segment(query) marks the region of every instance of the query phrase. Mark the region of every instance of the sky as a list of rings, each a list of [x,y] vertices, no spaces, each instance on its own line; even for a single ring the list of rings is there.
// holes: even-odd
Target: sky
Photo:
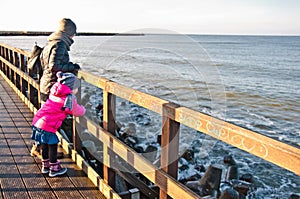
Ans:
[[[147,0],[71,0],[52,0],[48,1],[34,0],[23,0],[7,1],[1,1],[1,10],[0,31],[55,31],[61,18],[70,18],[77,24],[78,32],[102,32],[125,33],[142,29],[160,29],[175,32],[182,34],[233,34],[266,35],[300,35],[300,0]]]

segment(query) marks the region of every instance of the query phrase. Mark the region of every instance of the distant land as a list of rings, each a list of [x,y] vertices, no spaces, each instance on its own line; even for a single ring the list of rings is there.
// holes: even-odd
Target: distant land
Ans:
[[[47,36],[51,34],[53,32],[31,31],[0,31],[0,36]],[[129,36],[141,36],[144,34],[139,34],[115,33],[106,33],[88,32],[79,32],[75,34],[78,36],[112,36],[116,35]]]

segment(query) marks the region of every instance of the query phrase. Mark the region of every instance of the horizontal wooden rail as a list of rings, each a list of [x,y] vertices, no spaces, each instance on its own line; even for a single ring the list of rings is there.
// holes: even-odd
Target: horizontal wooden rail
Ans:
[[[30,57],[31,53],[31,52],[26,51],[19,48],[13,47],[6,44],[0,42],[0,46],[1,46],[9,50],[11,50],[18,53],[22,54],[27,57]]]
[[[4,78],[17,94],[20,98],[28,107],[33,113],[36,113],[38,109],[34,106],[24,94],[18,90],[18,89],[5,75],[2,71],[0,71],[0,75]]]
[[[166,104],[171,103],[167,101],[150,95],[127,87],[116,83],[105,78],[100,77],[93,74],[91,74],[85,71],[79,71],[78,73],[78,77],[82,79],[88,83],[93,85],[104,90],[105,91],[115,95],[143,107],[159,114],[162,115],[163,105]]]
[[[263,159],[273,163],[281,167],[291,171],[300,176],[300,149],[291,146],[263,135],[257,133],[223,121],[217,119],[201,113],[188,109],[184,107],[179,107],[174,110],[175,115],[171,116],[174,120],[179,122],[194,129],[204,133],[229,144],[259,157]]]
[[[2,57],[0,57],[0,61],[1,61],[5,64],[10,67],[11,70],[17,74],[26,81],[32,86],[38,90],[39,90],[39,84],[32,78],[28,75],[26,74],[18,68],[6,60]]]

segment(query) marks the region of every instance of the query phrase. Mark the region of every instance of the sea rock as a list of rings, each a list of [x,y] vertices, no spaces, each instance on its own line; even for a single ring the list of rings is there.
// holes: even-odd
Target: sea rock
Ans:
[[[230,155],[226,156],[225,156],[223,160],[224,163],[229,166],[236,165],[236,163],[232,156]]]
[[[181,183],[185,184],[189,182],[199,181],[200,178],[201,180],[201,175],[197,173],[192,174],[194,175],[187,176],[179,180]]]
[[[137,137],[136,126],[134,123],[128,123],[127,128],[126,126],[123,130],[123,134],[126,134],[122,137],[126,136],[130,136]]]
[[[134,148],[134,147],[137,143],[136,139],[132,137],[129,136],[125,138],[124,141],[125,144],[132,148]]]
[[[249,190],[251,189],[252,185],[253,184],[244,181],[232,179],[232,180],[224,182],[221,186],[221,191],[223,191],[227,188],[232,188],[238,192],[239,194],[240,199],[243,198],[245,198],[247,195]]]
[[[151,120],[149,116],[150,115],[142,114],[138,114],[134,116],[134,121],[140,125],[141,125],[145,126],[150,124]]]
[[[138,144],[134,145],[134,148],[137,153],[143,153],[145,150],[145,145],[143,144]]]
[[[157,159],[157,154],[158,148],[155,146],[151,144],[140,143],[135,145],[134,144],[134,148],[136,152],[140,153],[150,161],[153,162]]]
[[[187,164],[183,164],[181,165],[177,168],[181,171],[187,170],[189,167],[189,165]]]
[[[122,127],[124,127],[124,126],[121,122],[117,121],[116,124],[116,132],[119,134]]]
[[[235,184],[237,185],[233,185],[233,188],[241,195],[246,196],[250,188],[249,186],[242,184]]]
[[[198,172],[202,173],[206,171],[206,167],[205,169],[204,165],[202,165],[196,164],[194,167],[194,169]]]
[[[250,183],[254,183],[255,181],[255,180],[252,174],[248,173],[244,173],[246,174],[241,175],[240,180]]]
[[[100,152],[99,150],[94,153],[95,157],[98,161],[103,161],[103,151],[101,150]]]
[[[101,111],[102,113],[103,109],[103,104],[99,103],[101,104],[98,104],[95,108],[95,109],[97,113]]]
[[[96,147],[94,142],[90,140],[86,140],[82,142],[82,148],[86,148],[90,153],[92,153],[96,152]]]
[[[200,185],[199,180],[195,180],[197,181],[189,181],[184,184],[193,191],[197,193],[199,192],[199,187]]]
[[[135,146],[136,145],[139,143],[136,131],[136,127],[134,123],[130,123],[125,127],[122,125],[120,125],[121,127],[119,131],[117,131],[117,134],[120,140],[121,140],[129,146],[136,149]],[[138,148],[138,151],[140,151],[140,148]]]
[[[235,190],[231,188],[226,188],[228,189],[224,190],[219,198],[220,199],[239,199],[239,193]]]
[[[82,105],[86,105],[89,101],[90,95],[88,94],[84,94],[81,98],[81,103]]]
[[[228,166],[227,169],[225,177],[225,181],[227,182],[231,182],[233,180],[238,180],[239,178],[238,166],[237,165],[235,161],[231,155],[228,155],[223,158],[223,160],[224,164]]]
[[[291,194],[293,195],[290,195],[288,199],[300,199],[300,195],[295,194]]]
[[[157,152],[158,148],[152,145],[148,145],[146,148],[145,153],[144,151],[143,156],[147,158],[150,162],[154,162],[156,160]]]
[[[131,106],[132,108],[130,112],[130,115],[133,121],[135,121],[137,124],[145,126],[149,124],[150,124],[151,120],[151,119],[148,113],[145,113],[145,110],[139,106],[132,104]]]
[[[201,179],[196,181],[190,181],[186,183],[186,186],[190,188],[192,190],[197,193],[201,196],[207,196],[218,195],[220,187],[221,177],[222,173],[222,169],[219,168],[215,166],[210,165]]]
[[[82,141],[87,140],[92,140],[94,137],[91,133],[87,131],[84,131],[80,133],[80,138]]]
[[[181,157],[187,160],[188,161],[193,161],[194,159],[194,151],[190,149],[186,149],[188,150],[184,150],[186,151],[183,153]]]
[[[238,172],[238,167],[236,165],[232,165],[228,167],[227,170],[225,178],[226,181],[237,180],[238,180],[239,177]]]
[[[156,143],[157,142],[160,146],[161,144],[161,136],[163,135],[157,135]]]
[[[232,186],[230,182],[224,181],[220,183],[220,191],[221,193],[225,191],[227,189],[232,188]]]
[[[193,140],[191,146],[192,144],[192,149],[194,152],[195,153],[199,153],[201,148],[202,148],[202,143],[200,139],[196,139],[198,140]]]
[[[94,158],[92,154],[95,152],[96,152],[96,147],[94,142],[90,140],[84,140],[86,141],[82,141],[82,151],[83,157],[89,161],[93,159]]]
[[[201,178],[200,183],[200,184],[205,186],[207,189],[214,190],[219,190],[220,186],[222,171],[222,169],[212,165],[210,165],[206,171],[203,177]]]
[[[178,161],[178,164],[179,170],[183,171],[184,170],[188,169],[190,164],[189,163],[185,158],[180,157]]]
[[[218,199],[216,198],[218,197],[214,196],[208,195],[210,196],[205,196],[201,198],[203,199]]]

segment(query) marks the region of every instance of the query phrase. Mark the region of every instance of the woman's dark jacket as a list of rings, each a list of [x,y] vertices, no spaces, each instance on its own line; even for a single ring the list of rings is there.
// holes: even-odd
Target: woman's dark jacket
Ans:
[[[79,68],[79,66],[69,61],[69,55],[68,51],[70,50],[70,46],[72,45],[74,41],[68,35],[63,32],[53,32],[48,38],[48,43],[44,48],[40,58],[41,59],[41,63],[43,70],[43,74],[40,81],[40,90],[42,94],[49,95],[51,86],[58,80],[56,74],[58,71],[75,73]]]

